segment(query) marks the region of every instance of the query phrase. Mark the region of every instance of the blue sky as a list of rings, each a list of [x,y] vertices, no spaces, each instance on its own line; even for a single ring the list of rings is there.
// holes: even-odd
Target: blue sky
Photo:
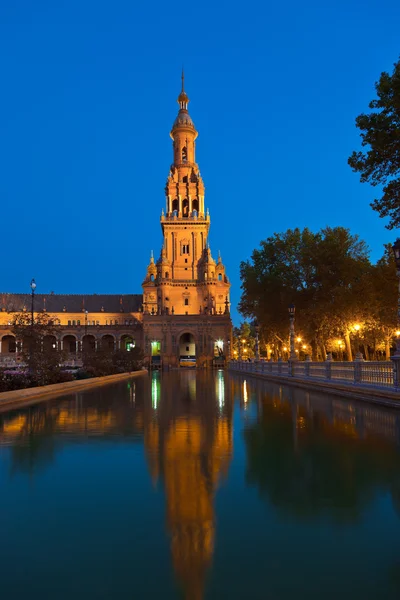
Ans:
[[[151,250],[158,256],[161,244],[160,213],[165,204],[164,187],[172,157],[169,132],[176,113],[182,63],[185,67],[190,113],[198,129],[197,158],[206,187],[206,202],[211,214],[210,244],[215,258],[220,249],[232,283],[232,304],[236,305],[240,297],[239,265],[266,236],[298,226],[316,230],[327,225],[348,227],[368,242],[373,261],[382,255],[382,245],[397,237],[369,206],[375,191],[353,174],[347,164],[348,155],[360,145],[354,119],[374,96],[374,84],[383,70],[390,70],[400,54],[399,34],[400,4],[397,0],[376,1],[294,2],[218,2],[184,3],[74,0],[53,2],[21,1],[0,4],[0,137],[2,245],[0,291],[26,292],[34,275],[40,293],[139,293]]]

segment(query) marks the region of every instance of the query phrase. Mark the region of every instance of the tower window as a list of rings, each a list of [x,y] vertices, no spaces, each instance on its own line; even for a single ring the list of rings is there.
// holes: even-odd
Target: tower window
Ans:
[[[197,199],[194,199],[192,202],[192,208],[194,212],[194,210],[198,211],[199,209],[199,203]]]
[[[179,205],[178,199],[174,199],[172,202],[172,211],[176,210],[177,211],[178,211]]]
[[[182,254],[189,254],[189,244],[183,244],[182,247]]]
[[[182,149],[182,162],[187,162],[187,148],[185,145]]]
[[[218,276],[218,280],[221,281],[222,281],[222,276],[221,272]]]
[[[186,305],[184,306],[188,306],[189,303],[188,298],[185,298],[184,304]]]
[[[169,272],[165,272],[165,278],[168,279],[169,277]]]
[[[184,217],[188,217],[189,213],[189,202],[187,198],[186,197],[183,201],[182,206],[182,212]]]

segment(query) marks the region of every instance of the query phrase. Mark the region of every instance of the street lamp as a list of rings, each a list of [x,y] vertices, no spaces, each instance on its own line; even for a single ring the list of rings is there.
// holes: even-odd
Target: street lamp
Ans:
[[[31,375],[33,372],[33,354],[34,350],[33,346],[34,342],[34,330],[33,332],[34,324],[34,296],[36,287],[36,283],[34,279],[32,279],[30,284],[31,290],[31,336],[29,348],[29,368]]]
[[[85,310],[85,337],[87,334],[87,328],[88,314],[88,310]]]
[[[297,360],[297,358],[295,350],[295,333],[294,329],[295,311],[295,305],[291,304],[288,308],[290,324],[290,360]]]
[[[256,340],[255,341],[255,360],[258,361],[259,361],[260,357],[259,350],[259,325],[257,320],[255,323]]]
[[[400,238],[397,238],[395,242],[392,246],[392,250],[394,255],[398,280],[398,291],[397,314],[397,327],[400,331]],[[400,381],[400,337],[397,335],[396,344],[396,349],[395,353],[390,359],[394,361],[394,374],[395,384],[398,388]]]
[[[361,327],[359,324],[355,324],[354,327],[354,329],[356,333],[356,343],[357,345],[355,359],[357,360],[361,360],[363,357],[359,350],[360,345],[359,332]]]
[[[36,286],[35,280],[33,279],[32,279],[30,284],[31,290],[31,325],[33,329],[34,321],[34,297]]]

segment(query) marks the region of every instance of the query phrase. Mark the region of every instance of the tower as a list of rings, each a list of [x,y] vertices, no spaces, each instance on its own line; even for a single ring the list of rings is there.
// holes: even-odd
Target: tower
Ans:
[[[161,224],[163,240],[160,256],[156,263],[152,256],[143,285],[143,300],[144,326],[146,331],[147,316],[173,317],[176,324],[183,316],[197,317],[201,321],[212,316],[223,315],[230,325],[229,308],[229,293],[230,285],[220,254],[217,261],[213,259],[208,242],[208,236],[210,225],[210,214],[205,208],[205,194],[204,185],[196,159],[196,141],[198,133],[188,111],[189,99],[184,88],[184,76],[182,72],[182,88],[177,100],[179,107],[178,114],[173,124],[170,134],[172,141],[173,158],[165,188],[166,206],[161,215]],[[186,336],[184,356],[199,356],[198,347],[194,353],[193,340]],[[152,345],[155,340],[153,335],[155,322],[152,321]],[[224,332],[223,338],[227,340],[231,337]],[[213,356],[214,348],[206,352]],[[164,352],[168,345],[165,337]],[[191,337],[195,334],[187,332]],[[159,347],[162,354],[161,341]]]

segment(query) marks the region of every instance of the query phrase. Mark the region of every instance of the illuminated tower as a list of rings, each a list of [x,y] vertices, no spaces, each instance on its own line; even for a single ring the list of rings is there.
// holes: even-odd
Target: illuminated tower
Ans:
[[[220,255],[214,261],[208,242],[210,215],[205,206],[204,184],[196,160],[196,141],[198,133],[188,111],[189,99],[184,88],[184,77],[182,73],[182,88],[178,98],[179,110],[170,133],[172,139],[173,158],[165,188],[166,206],[161,215],[161,224],[163,240],[160,256],[156,262],[151,258],[143,284],[143,319],[145,342],[145,353],[152,358],[155,348],[159,354],[159,360],[164,364],[184,366],[182,357],[195,360],[198,366],[208,364],[216,357],[220,359],[227,357],[231,335],[230,306],[229,292],[230,284]]]
[[[184,77],[182,73],[182,90],[178,97],[179,111],[172,127],[170,135],[173,141],[173,160],[167,180],[165,191],[166,197],[166,212],[161,214],[161,224],[163,235],[163,244],[160,257],[156,264],[150,263],[143,286],[144,294],[144,313],[187,315],[200,314],[222,314],[229,310],[229,290],[230,286],[220,255],[217,261],[214,260],[207,242],[210,224],[210,214],[205,210],[204,197],[204,185],[196,159],[196,140],[198,133],[188,112],[189,99],[184,89]]]

